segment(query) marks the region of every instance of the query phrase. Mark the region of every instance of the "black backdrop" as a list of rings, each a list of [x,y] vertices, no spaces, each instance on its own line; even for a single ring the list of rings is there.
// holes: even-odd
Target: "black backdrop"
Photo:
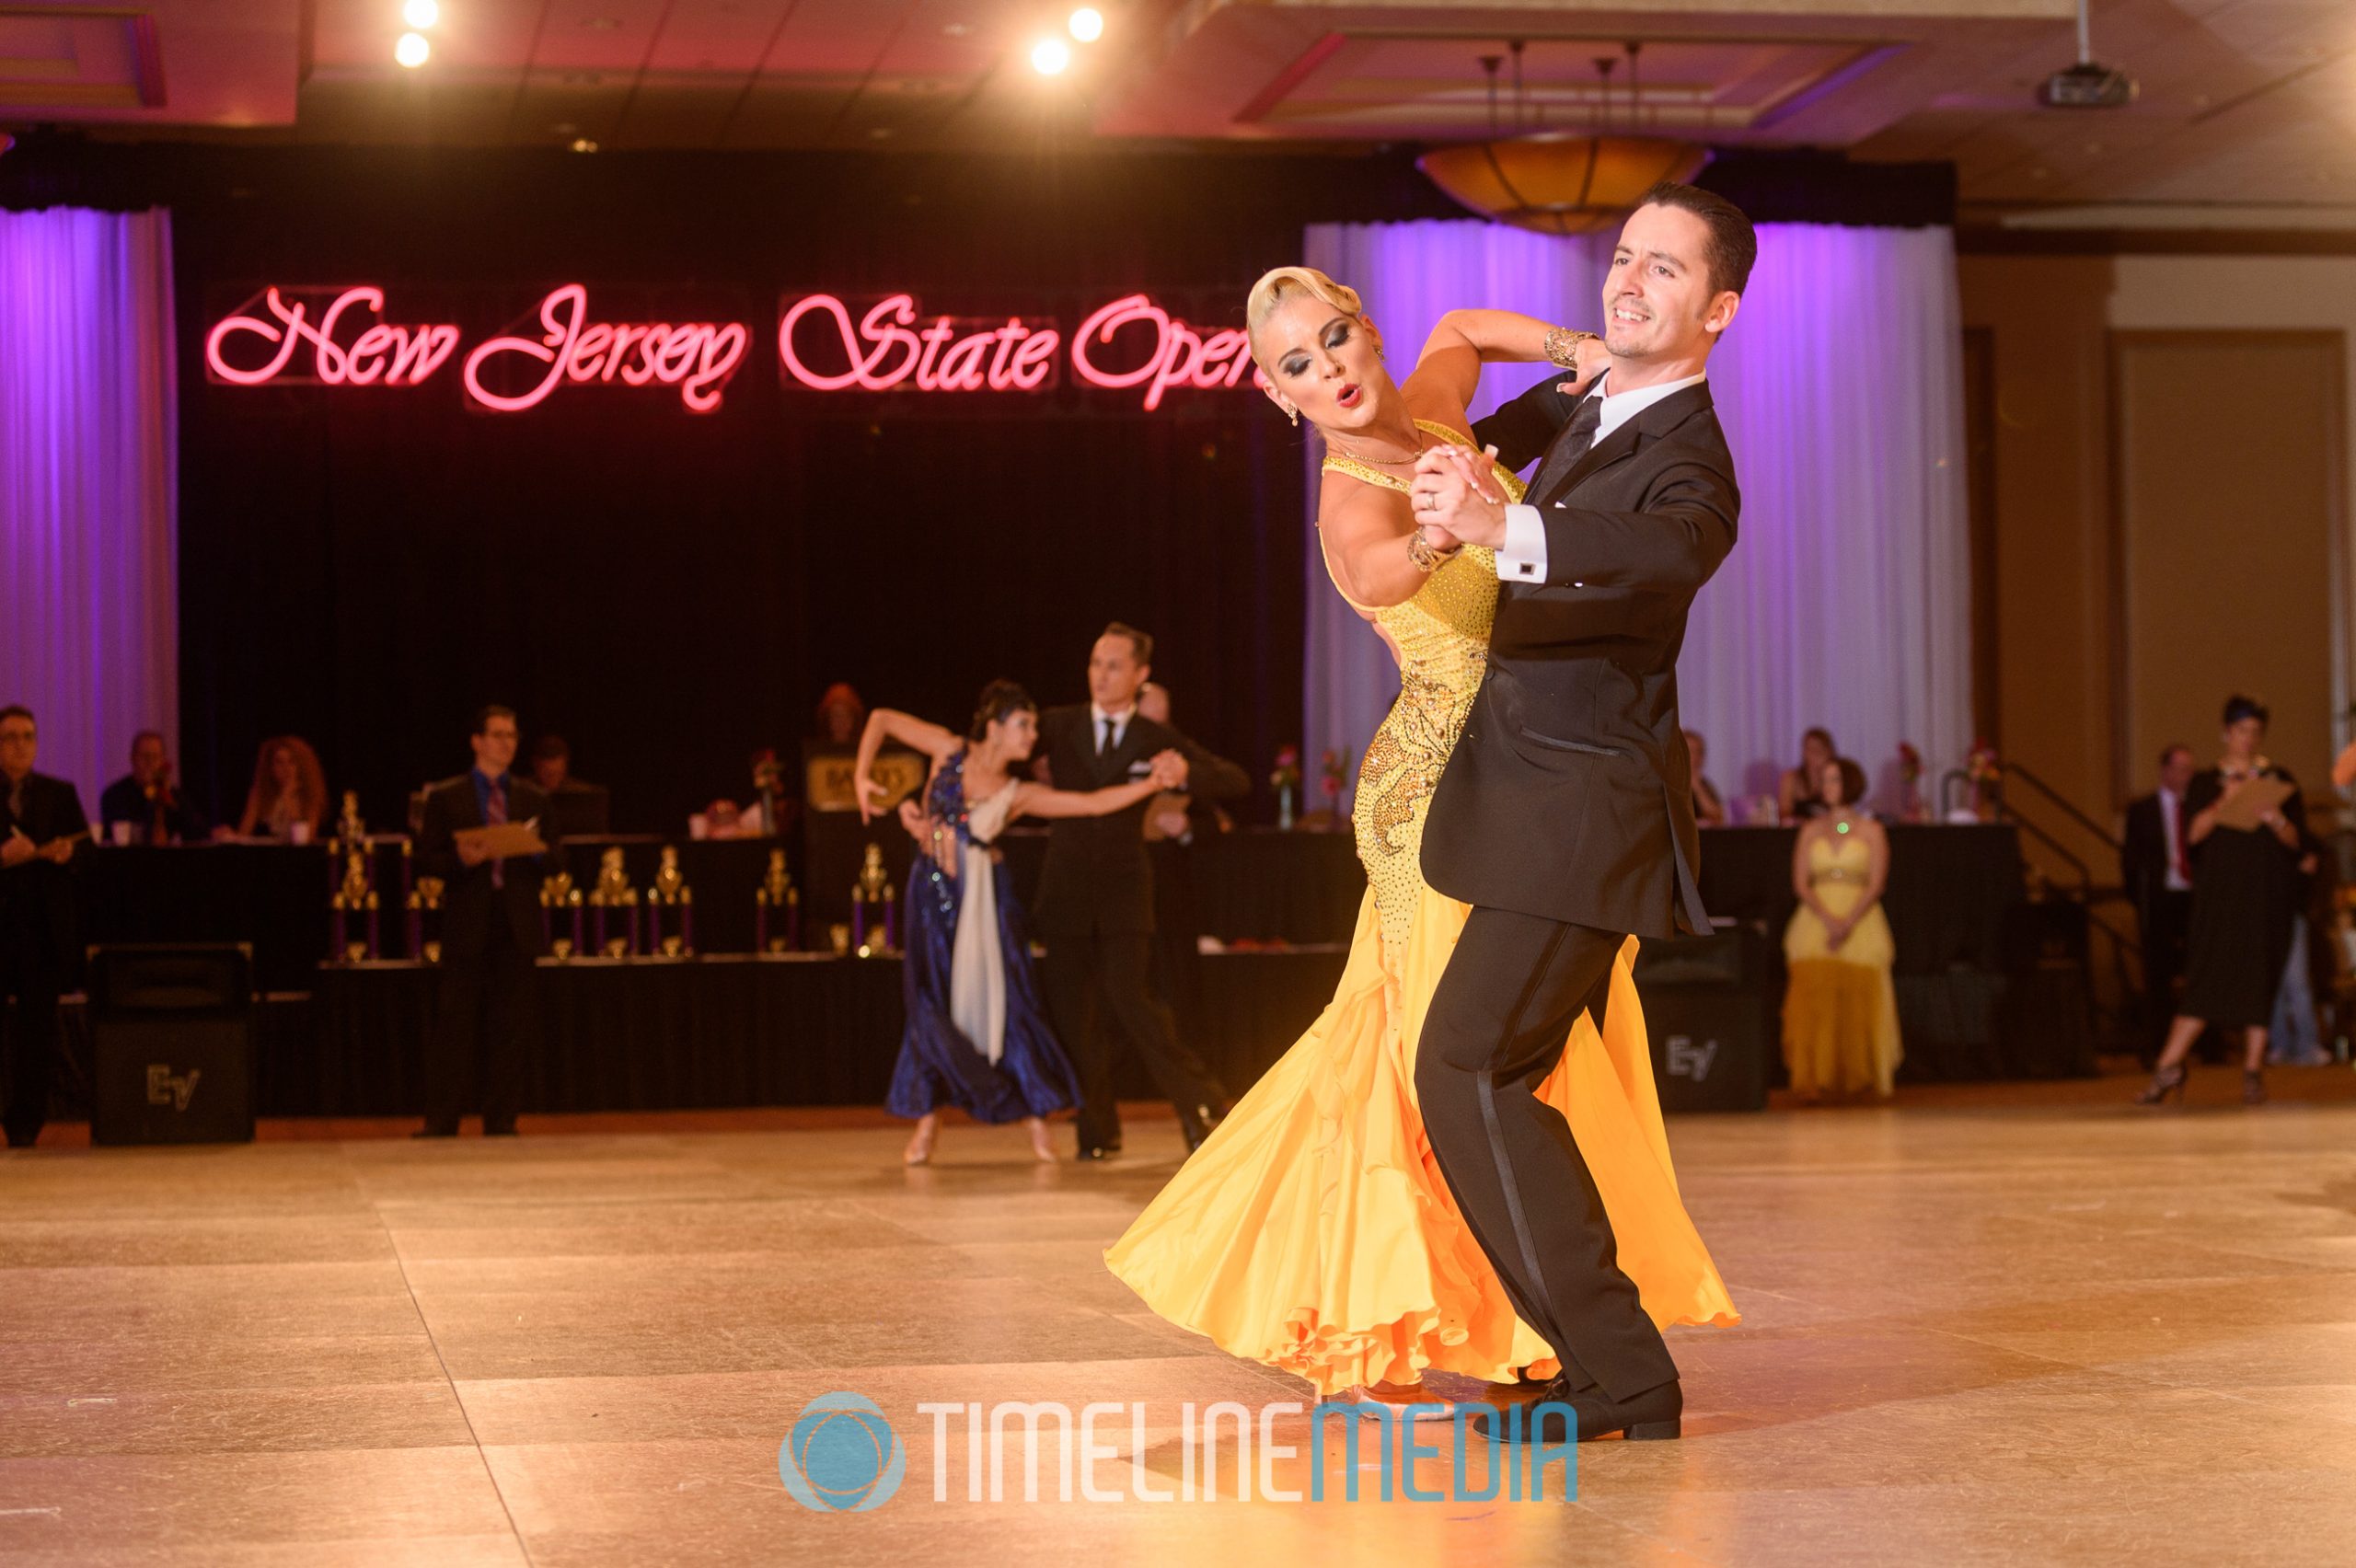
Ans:
[[[191,779],[226,810],[240,796],[258,737],[285,730],[313,738],[337,787],[358,787],[372,822],[396,821],[403,790],[464,766],[466,714],[484,699],[517,706],[527,733],[565,733],[581,773],[613,787],[617,827],[672,828],[717,793],[745,800],[752,749],[793,746],[826,684],[848,678],[869,698],[961,723],[984,679],[1011,675],[1046,702],[1079,698],[1089,641],[1112,617],[1149,628],[1184,727],[1253,767],[1299,733],[1302,582],[1300,438],[1248,393],[1200,395],[1159,416],[1017,398],[1001,418],[789,397],[779,388],[773,331],[780,291],[915,292],[930,308],[976,314],[989,298],[1106,301],[1132,289],[1207,291],[1240,320],[1242,291],[1262,268],[1296,258],[1303,221],[1446,210],[1393,165],[1365,160],[1108,159],[999,164],[855,157],[339,155],[252,156],[223,169],[230,184],[174,202],[181,355],[183,745]],[[202,329],[264,282],[383,282],[388,320],[468,322],[464,349],[559,282],[588,282],[592,319],[731,318],[754,324],[753,343],[716,412],[697,417],[664,389],[570,388],[516,416],[468,411],[451,364],[417,390],[222,387],[203,377]]]
[[[773,324],[780,291],[917,292],[930,308],[965,314],[1006,298],[1103,302],[1137,287],[1227,302],[1205,325],[1238,322],[1243,288],[1264,268],[1297,259],[1304,223],[1461,216],[1397,155],[1069,154],[987,160],[853,155],[600,155],[136,145],[33,135],[0,166],[0,204],[172,207],[180,369],[182,767],[198,795],[234,813],[261,735],[296,732],[318,745],[334,788],[357,788],[372,823],[394,823],[408,788],[464,767],[466,716],[486,699],[518,707],[526,732],[567,734],[581,774],[613,786],[618,828],[669,828],[717,793],[745,798],[752,749],[793,744],[826,684],[848,678],[869,698],[958,722],[985,678],[1012,675],[1047,702],[1079,698],[1088,642],[1114,617],[1153,630],[1182,726],[1253,769],[1299,734],[1303,586],[1301,438],[1249,394],[1200,395],[1210,414],[1080,413],[1052,398],[990,420],[899,407],[818,408],[779,388]],[[753,343],[716,413],[691,416],[668,391],[571,388],[521,415],[468,413],[452,364],[416,390],[220,387],[203,376],[202,329],[263,284],[382,283],[390,321],[463,321],[466,346],[566,281],[589,283],[593,320],[641,320],[682,309],[754,324]],[[1891,170],[1735,154],[1703,176],[1765,220],[1946,222],[1953,182],[1945,166]]]

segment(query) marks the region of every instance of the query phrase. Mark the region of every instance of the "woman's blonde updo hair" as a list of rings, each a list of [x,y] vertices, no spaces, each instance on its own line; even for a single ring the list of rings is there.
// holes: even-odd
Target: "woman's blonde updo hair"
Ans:
[[[1303,293],[1354,318],[1364,315],[1363,304],[1357,292],[1342,284],[1320,271],[1303,266],[1288,266],[1268,271],[1253,285],[1247,299],[1247,329],[1257,359],[1259,332],[1288,298]]]

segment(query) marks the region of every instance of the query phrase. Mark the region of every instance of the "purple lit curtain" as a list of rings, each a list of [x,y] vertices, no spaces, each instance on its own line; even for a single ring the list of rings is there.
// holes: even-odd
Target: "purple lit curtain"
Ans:
[[[1900,743],[1911,742],[1925,757],[1924,795],[1933,797],[1939,771],[1959,765],[1972,743],[1968,524],[1964,486],[1960,325],[1950,231],[1768,224],[1760,227],[1760,258],[1738,317],[1709,364],[1714,399],[1737,464],[1743,505],[1738,548],[1697,599],[1679,674],[1683,718],[1709,742],[1709,774],[1738,814],[1745,798],[1773,792],[1779,769],[1796,762],[1801,732],[1822,723],[1874,781],[1877,805],[1898,804]],[[1475,221],[1310,227],[1306,260],[1360,291],[1402,368],[1445,309],[1470,305],[1516,309],[1573,326],[1597,328],[1611,235],[1557,239]],[[1305,705],[1308,752],[1362,748],[1397,692],[1397,678],[1380,640],[1334,594],[1320,563],[1312,518]],[[1476,419],[1536,379],[1532,367],[1495,366],[1483,375]]]
[[[164,211],[127,213],[54,209],[0,213],[0,703],[22,702],[37,714],[40,771],[75,781],[95,820],[98,789],[125,770],[131,737],[142,728],[161,729],[177,743],[176,438],[169,217]]]

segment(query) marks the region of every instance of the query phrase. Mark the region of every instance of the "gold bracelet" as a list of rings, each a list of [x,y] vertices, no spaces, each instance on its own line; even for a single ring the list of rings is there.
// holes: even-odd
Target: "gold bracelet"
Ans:
[[[1577,348],[1582,341],[1596,340],[1597,335],[1587,331],[1558,327],[1550,329],[1543,341],[1543,352],[1551,362],[1563,368],[1575,370],[1578,369]]]
[[[1446,550],[1439,550],[1429,545],[1419,527],[1410,537],[1409,551],[1410,560],[1422,571],[1429,575],[1462,549],[1461,544]]]

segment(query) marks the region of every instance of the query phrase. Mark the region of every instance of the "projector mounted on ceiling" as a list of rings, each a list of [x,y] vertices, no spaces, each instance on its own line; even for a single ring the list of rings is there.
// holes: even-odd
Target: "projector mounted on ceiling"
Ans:
[[[2091,58],[2088,0],[2077,0],[2078,63],[2050,75],[2038,88],[2038,102],[2045,107],[2069,109],[2108,109],[2123,107],[2133,101],[2138,92],[2136,81],[2122,71],[2096,63]]]

